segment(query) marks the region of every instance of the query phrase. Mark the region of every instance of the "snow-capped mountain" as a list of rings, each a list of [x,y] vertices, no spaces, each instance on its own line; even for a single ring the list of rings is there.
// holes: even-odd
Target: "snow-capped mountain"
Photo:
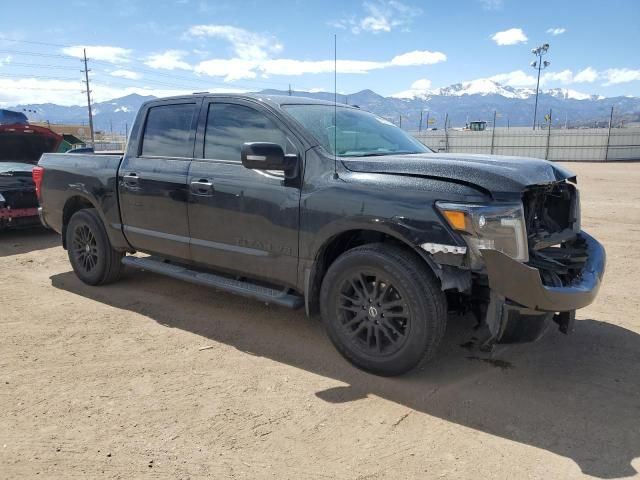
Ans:
[[[433,96],[450,96],[479,95],[483,96],[494,95],[498,95],[507,98],[527,99],[535,94],[535,88],[520,88],[504,85],[490,79],[476,79],[478,80],[469,81],[453,84],[449,86],[432,89],[428,88],[422,89],[418,88],[414,88],[392,95],[396,98],[405,98],[410,99],[415,98],[422,99],[426,99]],[[554,88],[547,90],[543,90],[542,93],[558,98],[581,100],[596,100],[605,98],[601,96],[586,94],[575,90],[562,88]]]
[[[489,79],[458,83],[437,89],[417,88],[389,97],[382,96],[368,89],[347,95],[337,94],[338,102],[356,105],[399,124],[406,129],[418,129],[421,113],[429,112],[429,127],[442,128],[446,116],[451,126],[462,126],[469,120],[491,120],[495,111],[499,113],[497,126],[523,126],[531,124],[535,97],[535,89],[509,87]],[[575,126],[600,124],[605,126],[608,121],[611,107],[614,107],[614,119],[618,121],[640,121],[640,97],[617,97],[609,98],[581,93],[574,90],[558,88],[544,91],[539,96],[538,111],[542,117],[552,109],[553,124]],[[98,130],[122,133],[131,126],[141,103],[155,97],[134,95],[94,104],[94,124]],[[87,106],[64,107],[52,104],[34,105],[20,105],[10,109],[25,112],[31,120],[48,121],[55,123],[87,123]],[[333,101],[333,92],[321,92],[293,91],[294,95]],[[288,91],[272,90],[262,90],[263,94],[287,95]],[[426,82],[417,86],[426,87]]]
[[[480,79],[476,80],[459,83],[448,86],[435,89],[429,91],[429,95],[451,96],[478,95],[484,96],[489,95],[499,95],[508,98],[527,98],[535,92],[530,89],[518,89],[500,84],[490,79]]]
[[[555,89],[550,89],[544,92],[547,94],[557,98],[569,99],[582,100],[601,100],[606,97],[599,95],[593,95],[580,92],[571,89],[559,88],[553,88]]]

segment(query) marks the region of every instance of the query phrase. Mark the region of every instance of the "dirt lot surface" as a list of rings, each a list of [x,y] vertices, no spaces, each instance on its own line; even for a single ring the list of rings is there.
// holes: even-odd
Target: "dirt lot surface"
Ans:
[[[608,252],[608,272],[596,304],[580,312],[575,334],[567,337],[553,330],[535,344],[501,347],[489,357],[460,347],[471,335],[469,319],[451,318],[445,342],[437,359],[422,370],[397,379],[377,378],[354,369],[335,352],[317,321],[308,320],[301,311],[289,311],[142,272],[131,272],[118,284],[93,289],[77,281],[55,234],[40,231],[0,233],[0,478],[220,478],[277,479],[528,478],[629,477],[640,469],[640,164],[570,164],[580,176],[584,228],[604,242]]]

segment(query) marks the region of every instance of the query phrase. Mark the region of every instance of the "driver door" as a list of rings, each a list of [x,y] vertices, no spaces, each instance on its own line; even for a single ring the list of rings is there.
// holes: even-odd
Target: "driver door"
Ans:
[[[300,188],[286,185],[282,174],[245,168],[240,161],[241,146],[246,142],[272,142],[280,144],[288,154],[302,151],[295,138],[270,112],[254,102],[219,98],[205,102],[201,110],[195,158],[189,169],[188,180],[190,187],[188,209],[192,260],[212,267],[289,286],[295,286],[297,279],[299,213]]]

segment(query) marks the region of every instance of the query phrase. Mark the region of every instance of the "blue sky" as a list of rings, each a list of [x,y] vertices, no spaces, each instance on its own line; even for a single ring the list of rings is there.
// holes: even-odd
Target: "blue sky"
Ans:
[[[338,90],[347,93],[368,88],[384,95],[423,90],[485,77],[516,87],[535,87],[531,48],[547,41],[551,46],[547,58],[552,64],[543,73],[543,89],[559,87],[608,96],[623,95],[640,96],[640,55],[635,51],[640,39],[640,2],[636,0],[584,1],[459,0],[455,2],[402,0],[320,1],[165,0],[57,1],[38,0],[29,2],[4,2],[0,19],[0,104],[52,102],[67,104],[82,103],[78,56],[85,45],[91,61],[93,97],[97,102],[130,93],[168,94],[195,91],[286,89],[290,83],[295,90],[333,90],[333,34],[338,34]]]

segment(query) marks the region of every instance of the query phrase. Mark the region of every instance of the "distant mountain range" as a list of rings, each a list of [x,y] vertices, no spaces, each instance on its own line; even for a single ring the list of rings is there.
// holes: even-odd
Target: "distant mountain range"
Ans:
[[[535,89],[509,87],[486,79],[456,84],[436,89],[411,90],[389,97],[382,96],[368,89],[347,95],[337,94],[338,102],[356,105],[390,120],[406,129],[417,129],[420,121],[420,112],[423,112],[423,127],[426,128],[426,116],[429,111],[429,128],[444,128],[444,116],[448,114],[449,126],[456,127],[464,126],[467,121],[480,120],[492,121],[494,111],[498,111],[497,126],[529,126],[532,121],[535,97]],[[614,107],[614,123],[640,122],[640,97],[605,97],[580,93],[573,90],[557,88],[540,92],[538,109],[540,121],[552,109],[553,125],[581,126],[597,124],[604,127],[608,122],[611,107]],[[114,132],[123,133],[126,127],[131,127],[137,111],[142,103],[155,97],[132,94],[124,97],[94,104],[94,121],[96,129],[108,132],[112,128]],[[48,121],[52,123],[87,123],[87,106],[61,106],[53,104],[17,105],[11,109],[25,112],[32,121]],[[333,92],[316,92],[294,91],[294,95],[334,101]],[[288,91],[264,90],[259,93],[287,95]]]

